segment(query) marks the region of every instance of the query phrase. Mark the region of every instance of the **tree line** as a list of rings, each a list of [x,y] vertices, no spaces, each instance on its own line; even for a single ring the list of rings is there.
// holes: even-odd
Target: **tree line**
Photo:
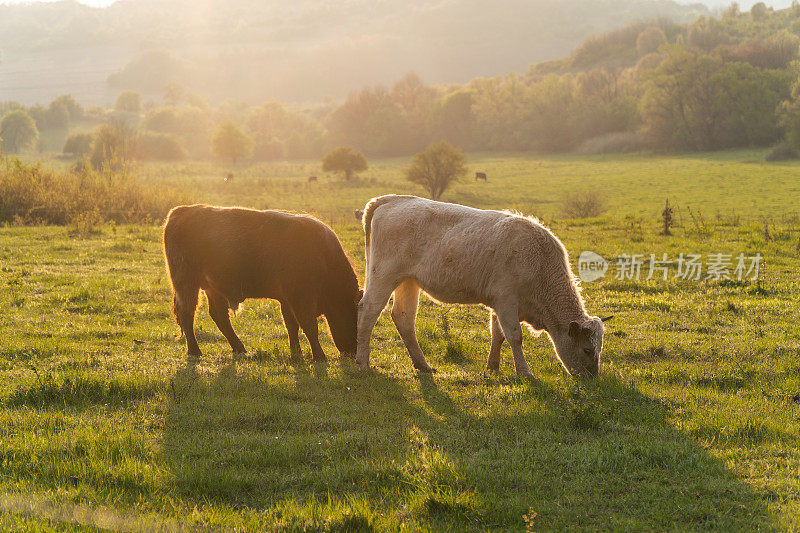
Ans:
[[[34,146],[40,131],[70,130],[73,123],[81,126],[66,141],[63,152],[100,157],[101,137],[112,138],[112,128],[135,137],[126,155],[142,159],[222,158],[264,160],[317,158],[339,146],[349,146],[369,156],[407,156],[441,140],[465,151],[606,152],[637,150],[698,151],[783,144],[783,153],[791,155],[800,148],[800,91],[798,62],[800,6],[776,12],[759,3],[746,13],[733,6],[718,19],[702,17],[689,25],[677,25],[664,20],[641,22],[589,39],[566,59],[535,65],[526,73],[476,79],[464,85],[430,86],[410,72],[390,88],[373,87],[354,92],[339,106],[330,102],[298,110],[273,101],[257,106],[229,102],[215,107],[176,85],[166,86],[161,102],[143,102],[138,92],[121,92],[113,109],[84,109],[68,96],[57,97],[50,105],[27,108],[13,103],[0,104],[2,149],[13,153]]]

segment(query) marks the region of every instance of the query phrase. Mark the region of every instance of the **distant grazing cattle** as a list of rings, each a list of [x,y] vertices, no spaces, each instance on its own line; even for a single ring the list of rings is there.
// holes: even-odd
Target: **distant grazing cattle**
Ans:
[[[356,349],[357,304],[361,296],[356,275],[337,237],[329,227],[312,217],[271,211],[193,205],[176,207],[170,211],[164,226],[164,250],[167,268],[173,288],[173,313],[186,339],[188,355],[201,356],[194,330],[194,317],[200,289],[206,292],[211,316],[235,353],[245,353],[245,347],[232,328],[228,310],[236,310],[246,298],[270,298],[279,300],[293,358],[301,355],[298,332],[301,327],[309,342],[314,360],[325,360],[318,338],[317,316],[325,315],[336,347],[344,354],[353,355]]]
[[[476,181],[479,180],[487,181],[487,175],[483,172],[476,172],[475,175],[475,179]]]
[[[228,172],[224,178],[224,182],[228,183],[234,179],[234,175],[232,172]]]
[[[391,315],[416,368],[422,371],[432,371],[418,343],[414,329],[420,289],[442,302],[489,306],[492,340],[486,368],[499,370],[501,344],[507,339],[513,351],[516,372],[528,376],[530,371],[522,351],[522,331],[519,322],[525,322],[538,332],[546,331],[564,368],[574,377],[598,376],[604,329],[602,318],[588,316],[569,264],[566,250],[557,237],[534,219],[506,212],[483,210],[410,196],[389,195],[371,199],[366,205],[363,219],[366,245],[366,286],[359,306],[357,362],[362,369],[368,369],[371,332],[390,296],[395,293]]]
[[[307,178],[307,182],[310,183],[314,182],[318,182],[318,177],[316,176],[310,176]]]

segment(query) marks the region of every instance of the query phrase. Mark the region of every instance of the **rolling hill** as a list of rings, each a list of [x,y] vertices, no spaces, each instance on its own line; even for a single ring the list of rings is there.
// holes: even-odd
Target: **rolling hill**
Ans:
[[[565,56],[589,34],[602,32],[635,20],[661,17],[687,22],[708,10],[701,5],[683,5],[667,0],[499,0],[490,3],[477,0],[412,0],[401,4],[387,0],[298,1],[216,0],[121,0],[105,8],[91,8],[71,0],[0,6],[0,100],[17,100],[27,104],[48,101],[60,93],[71,92],[84,103],[109,104],[120,90],[133,89],[157,97],[165,83],[176,82],[213,100],[237,99],[254,102],[274,98],[285,101],[314,101],[329,97],[339,99],[358,86],[390,83],[413,69],[428,83],[461,83],[476,77],[526,70],[529,64]]]

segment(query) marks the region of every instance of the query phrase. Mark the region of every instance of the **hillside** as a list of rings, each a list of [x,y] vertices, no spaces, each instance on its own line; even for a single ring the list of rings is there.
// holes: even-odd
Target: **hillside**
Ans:
[[[462,83],[474,78],[525,70],[529,64],[565,56],[589,34],[602,32],[636,20],[660,17],[684,23],[708,11],[700,5],[688,6],[665,0],[500,0],[490,3],[473,0],[414,0],[400,4],[388,1],[351,0],[347,2],[299,0],[287,7],[285,2],[246,0],[223,2],[219,0],[122,0],[104,9],[89,8],[71,0],[53,3],[0,6],[0,100],[14,99],[25,103],[46,102],[59,93],[73,92],[82,102],[108,104],[121,89],[134,89],[155,96],[167,82],[178,82],[215,100],[236,99],[259,102],[271,97],[287,101],[319,100],[327,96],[341,98],[356,87],[391,82],[412,69],[428,83]]]

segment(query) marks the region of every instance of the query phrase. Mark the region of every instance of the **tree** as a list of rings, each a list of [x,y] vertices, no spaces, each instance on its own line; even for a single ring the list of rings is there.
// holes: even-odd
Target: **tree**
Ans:
[[[177,83],[169,83],[162,88],[163,100],[165,105],[174,107],[178,105],[184,95],[184,87]]]
[[[445,141],[431,144],[421,152],[414,156],[411,165],[407,170],[406,175],[409,181],[422,185],[433,200],[438,200],[450,185],[465,175],[467,171],[466,162],[466,157],[462,152]]]
[[[39,134],[35,121],[31,117],[25,110],[20,109],[9,112],[5,115],[0,122],[0,137],[2,141],[3,150],[13,153],[21,151],[35,143],[38,138]]]
[[[181,144],[177,136],[169,133],[150,132],[146,132],[139,135],[136,145],[136,158],[142,160],[154,160],[169,161],[185,159],[188,155],[186,150]]]
[[[132,91],[125,91],[120,93],[115,103],[115,110],[120,111],[138,114],[141,110],[141,96],[138,92]]]
[[[663,29],[657,26],[650,26],[641,32],[638,36],[636,42],[636,46],[639,57],[642,57],[646,55],[657,51],[659,47],[667,42],[667,38]]]
[[[356,173],[366,170],[368,166],[366,159],[362,153],[354,151],[351,147],[340,147],[329,152],[322,160],[322,169],[326,172],[333,172],[343,174],[346,180],[350,180]]]
[[[136,138],[135,130],[123,121],[118,121],[100,125],[95,131],[92,142],[90,159],[93,167],[110,166],[115,169],[119,168],[123,163],[130,160],[134,153]]]
[[[758,21],[764,20],[769,15],[769,10],[764,2],[758,2],[752,6],[750,13],[753,20]]]
[[[71,154],[77,157],[83,157],[83,155],[87,154],[91,151],[92,137],[91,133],[74,133],[66,139],[62,152],[65,154]]]
[[[69,113],[70,120],[74,121],[82,118],[84,111],[82,107],[75,99],[72,95],[65,94],[57,97],[51,102],[50,107],[58,105],[63,106]]]
[[[253,140],[234,122],[229,119],[220,123],[212,139],[212,152],[217,156],[223,158],[230,158],[234,165],[238,159],[251,157],[253,153]]]
[[[674,45],[659,66],[647,75],[641,106],[645,130],[655,142],[668,149],[710,150],[740,146],[757,145],[773,142],[778,137],[776,110],[780,102],[789,96],[790,80],[788,72],[777,70],[762,70],[746,63],[737,62],[725,63],[720,57]]]

